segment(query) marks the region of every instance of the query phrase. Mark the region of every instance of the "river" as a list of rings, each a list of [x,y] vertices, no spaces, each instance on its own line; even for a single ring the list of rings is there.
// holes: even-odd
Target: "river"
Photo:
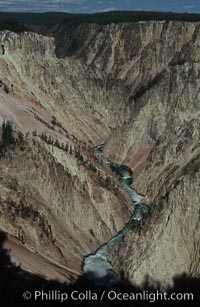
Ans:
[[[106,243],[99,248],[92,254],[89,255],[84,258],[83,267],[83,272],[94,284],[98,286],[111,287],[117,285],[119,282],[119,278],[117,274],[113,269],[111,264],[108,260],[108,256],[113,246],[118,242],[122,241],[128,231],[132,229],[137,226],[138,221],[143,220],[150,210],[148,206],[142,203],[144,197],[136,192],[131,186],[133,182],[133,174],[130,168],[124,165],[117,164],[112,162],[103,155],[103,144],[98,146],[94,147],[94,150],[99,159],[108,165],[114,173],[118,175],[121,184],[124,190],[130,199],[134,208],[133,214],[131,217],[129,222],[125,225],[123,229],[119,232]]]

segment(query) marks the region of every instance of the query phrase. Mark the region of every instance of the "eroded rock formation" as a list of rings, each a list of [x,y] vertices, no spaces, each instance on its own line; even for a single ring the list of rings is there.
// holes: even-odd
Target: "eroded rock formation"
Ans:
[[[175,275],[185,273],[191,276],[199,276],[199,121],[200,56],[199,23],[182,22],[150,21],[152,22],[121,23],[102,26],[91,24],[78,25],[69,30],[61,26],[52,38],[31,32],[18,34],[6,31],[0,33],[1,48],[0,63],[1,90],[0,95],[0,120],[11,120],[14,124],[14,136],[20,131],[24,134],[21,140],[7,146],[0,159],[1,229],[14,236],[30,249],[52,265],[57,264],[59,273],[70,282],[81,273],[81,265],[84,256],[94,251],[120,230],[130,218],[132,210],[128,199],[117,180],[106,165],[99,161],[91,150],[91,146],[105,142],[104,154],[114,162],[126,164],[133,170],[135,188],[146,196],[151,209],[151,215],[135,230],[127,234],[124,241],[115,246],[110,256],[110,260],[117,272],[123,271],[126,278],[137,285],[141,285],[147,273],[152,281],[159,281],[164,288],[171,283]]]

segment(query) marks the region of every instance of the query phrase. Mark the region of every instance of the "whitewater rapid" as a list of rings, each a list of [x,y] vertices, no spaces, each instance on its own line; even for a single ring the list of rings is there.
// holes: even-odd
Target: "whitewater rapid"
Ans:
[[[110,160],[103,156],[103,144],[95,147],[94,146],[94,150],[99,159],[108,165],[114,173],[115,173],[119,176],[121,184],[131,201],[135,209],[132,216],[130,220],[120,232],[119,232],[106,243],[102,246],[94,253],[85,257],[83,264],[83,271],[86,276],[96,285],[107,287],[111,287],[117,285],[119,281],[118,275],[114,271],[111,264],[107,259],[110,251],[115,244],[123,239],[127,232],[135,227],[139,221],[145,217],[149,212],[149,207],[141,202],[145,197],[137,193],[131,186],[133,179],[133,173],[127,166],[114,163],[110,161]]]

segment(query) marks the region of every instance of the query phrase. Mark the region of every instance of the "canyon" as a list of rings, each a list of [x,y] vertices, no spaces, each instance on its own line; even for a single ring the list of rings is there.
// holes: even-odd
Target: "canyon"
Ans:
[[[183,274],[197,278],[200,274],[200,259],[199,194],[200,178],[199,169],[200,149],[199,145],[200,121],[200,22],[168,21],[151,21],[103,24],[78,24],[68,28],[63,25],[56,26],[46,33],[28,32],[17,33],[6,30],[0,32],[0,121],[1,127],[0,186],[0,229],[8,235],[3,248],[9,250],[12,262],[37,275],[69,284],[75,282],[82,274],[83,261],[120,232],[133,216],[134,208],[117,173],[113,173],[105,160],[100,159],[92,148],[103,143],[103,155],[113,163],[127,166],[133,173],[132,189],[143,196],[142,200],[151,211],[124,235],[123,239],[112,246],[108,256],[109,262],[117,276],[123,275],[133,285],[142,286],[146,278],[153,287],[158,283],[163,290],[173,285],[174,278]],[[12,129],[9,141],[4,136]]]

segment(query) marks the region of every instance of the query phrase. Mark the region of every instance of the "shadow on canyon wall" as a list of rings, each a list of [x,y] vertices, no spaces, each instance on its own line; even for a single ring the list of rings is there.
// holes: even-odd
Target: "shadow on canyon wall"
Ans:
[[[99,287],[95,287],[84,275],[72,285],[61,284],[55,281],[48,281],[41,277],[39,277],[24,271],[19,267],[14,266],[11,262],[9,254],[7,250],[3,248],[3,243],[6,239],[6,234],[0,231],[0,301],[2,305],[3,301],[8,306],[18,306],[22,307],[43,306],[67,306],[74,307],[79,306],[94,307],[103,306],[107,307],[112,306],[130,306],[134,307],[165,306],[197,306],[200,301],[200,279],[196,278],[192,278],[185,275],[174,278],[174,287],[167,290],[168,297],[173,293],[192,293],[194,298],[193,300],[175,300],[159,300],[154,302],[156,295],[156,291],[160,291],[162,293],[160,284],[155,282],[154,287],[151,286],[147,276],[142,287],[140,288],[134,287],[124,276],[123,272],[121,272],[121,283],[116,287],[110,290]],[[146,296],[148,292],[152,294],[149,300],[137,301],[122,299],[117,299],[112,300],[114,293],[135,293],[145,293]],[[42,291],[53,298],[57,295],[59,299],[46,300],[44,295],[42,301],[41,297],[36,300],[33,298],[35,291]],[[71,293],[74,291],[78,291],[78,293],[83,293],[82,296],[87,295],[87,297],[83,300],[75,300],[71,299]],[[23,293],[28,291],[32,294],[32,298],[28,299],[23,298]],[[61,303],[61,293],[67,293],[69,298]],[[92,293],[96,293],[99,300],[91,300]],[[113,291],[110,299],[105,299],[110,291]],[[101,296],[104,290],[105,290],[104,300],[100,301]],[[74,297],[77,298],[77,293]]]

